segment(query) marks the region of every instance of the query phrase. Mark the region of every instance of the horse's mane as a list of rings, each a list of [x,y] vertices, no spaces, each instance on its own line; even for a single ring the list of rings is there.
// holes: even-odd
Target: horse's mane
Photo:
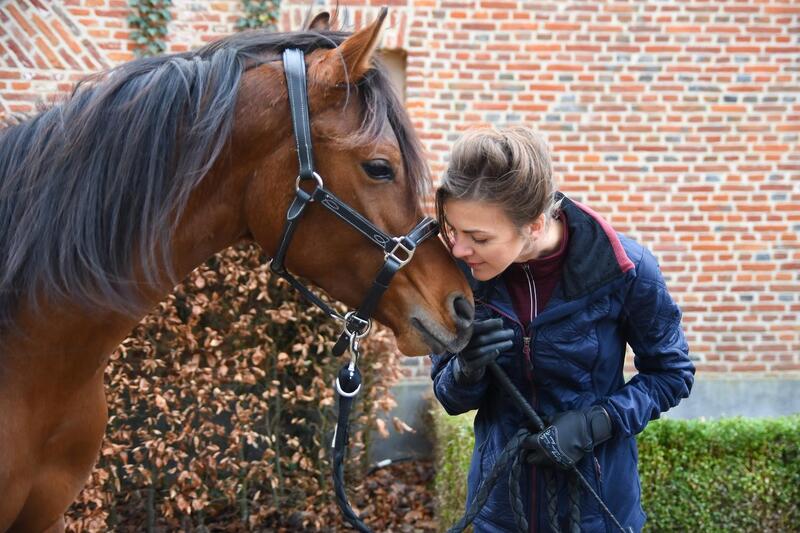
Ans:
[[[309,53],[318,48],[335,48],[348,34],[334,31],[273,33],[258,30],[236,34],[192,52],[136,60],[82,80],[68,98],[24,122],[0,130],[0,332],[13,324],[13,317],[24,298],[35,306],[39,295],[69,299],[86,305],[132,313],[137,305],[134,273],[143,274],[147,283],[159,282],[169,268],[171,238],[188,198],[220,154],[230,135],[240,79],[248,67],[279,58],[283,49],[295,46]],[[359,136],[376,139],[388,120],[397,137],[407,172],[418,195],[422,192],[428,176],[423,154],[385,72],[375,68],[359,83],[357,92],[365,109]]]

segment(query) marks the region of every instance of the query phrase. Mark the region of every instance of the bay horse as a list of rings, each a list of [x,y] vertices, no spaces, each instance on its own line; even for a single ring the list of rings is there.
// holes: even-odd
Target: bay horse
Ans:
[[[320,27],[282,34],[257,31],[234,35],[192,52],[131,61],[79,83],[70,97],[28,120],[0,131],[0,422],[0,531],[24,532],[63,531],[63,514],[84,484],[98,455],[108,416],[102,380],[109,356],[134,326],[182,278],[216,252],[241,241],[255,241],[270,255],[275,253],[287,209],[295,193],[298,165],[281,54],[287,47],[304,51],[308,78],[307,92],[316,167],[331,191],[389,235],[404,235],[422,216],[421,200],[429,174],[418,140],[384,70],[373,58],[385,16],[384,10],[372,24],[350,35]],[[395,332],[399,349],[408,355],[463,348],[470,333],[472,297],[469,286],[440,241],[431,238],[417,248],[415,258],[397,276],[381,300],[375,318]],[[295,234],[285,260],[286,267],[350,306],[358,304],[384,257],[379,248],[325,210],[310,206]]]

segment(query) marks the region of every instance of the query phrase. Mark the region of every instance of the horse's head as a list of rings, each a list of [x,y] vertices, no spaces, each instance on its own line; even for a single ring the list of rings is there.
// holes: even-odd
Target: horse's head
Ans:
[[[424,216],[421,204],[429,175],[419,144],[405,112],[380,65],[373,60],[385,11],[373,24],[347,37],[340,33],[323,31],[314,34],[321,45],[306,46],[307,84],[315,167],[328,189],[386,233],[402,237]],[[252,237],[269,253],[275,253],[288,207],[294,195],[298,161],[282,62],[270,62],[248,70],[243,80],[233,137],[234,143],[249,143],[253,149],[240,150],[252,169],[247,188],[244,215]],[[462,348],[468,338],[473,311],[471,291],[464,277],[438,239],[429,239],[417,249],[413,258],[395,277],[377,307],[376,318],[395,332],[400,350],[409,355]],[[312,203],[306,210],[291,243],[286,260],[287,269],[306,278],[349,306],[358,307],[383,263],[383,252],[372,242],[325,209]],[[340,43],[333,49],[323,43]]]

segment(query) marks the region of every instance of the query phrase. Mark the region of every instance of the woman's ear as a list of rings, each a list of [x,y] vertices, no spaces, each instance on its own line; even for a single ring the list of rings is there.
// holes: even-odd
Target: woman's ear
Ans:
[[[526,224],[525,228],[527,236],[533,240],[537,240],[544,234],[545,228],[545,214],[540,214],[532,223]]]

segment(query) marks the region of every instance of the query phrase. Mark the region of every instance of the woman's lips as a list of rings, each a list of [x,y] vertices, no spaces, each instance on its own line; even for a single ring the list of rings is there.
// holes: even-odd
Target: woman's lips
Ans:
[[[473,269],[481,265],[483,263],[481,262],[474,263],[470,262],[467,262],[468,266],[472,269]]]

